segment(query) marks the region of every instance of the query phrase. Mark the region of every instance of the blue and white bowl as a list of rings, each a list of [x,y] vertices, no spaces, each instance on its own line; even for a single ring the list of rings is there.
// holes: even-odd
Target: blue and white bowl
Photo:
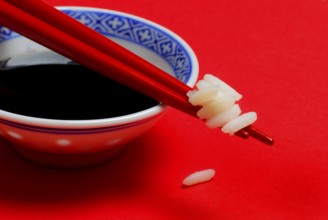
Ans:
[[[0,109],[0,133],[10,142],[12,147],[25,158],[45,165],[65,167],[76,167],[87,166],[101,163],[110,159],[116,155],[123,149],[125,144],[149,130],[160,118],[167,106],[160,104],[151,108],[131,114],[112,118],[87,120],[62,120],[39,118],[21,115],[5,111]],[[139,55],[190,86],[194,85],[198,76],[198,63],[195,54],[185,41],[176,34],[160,25],[145,19],[125,13],[104,9],[85,7],[57,7],[62,11]],[[14,55],[47,50],[48,49],[0,25],[0,61]]]

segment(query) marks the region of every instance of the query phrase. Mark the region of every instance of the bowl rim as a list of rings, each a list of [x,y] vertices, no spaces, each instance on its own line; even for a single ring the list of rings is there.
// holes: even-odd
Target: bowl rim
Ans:
[[[165,104],[159,104],[152,107],[141,111],[126,115],[108,118],[98,119],[76,120],[51,119],[22,115],[6,111],[0,109],[0,119],[11,122],[33,126],[53,128],[70,129],[82,129],[102,127],[107,127],[120,125],[153,118],[162,113],[169,107]],[[54,6],[59,10],[69,10],[90,11],[94,11],[114,14],[126,17],[140,21],[156,28],[163,31],[171,36],[184,47],[193,65],[191,74],[186,84],[192,87],[194,86],[198,78],[198,74],[199,68],[198,60],[193,50],[185,40],[175,33],[167,28],[155,22],[139,16],[124,12],[108,9],[95,7],[79,6]]]

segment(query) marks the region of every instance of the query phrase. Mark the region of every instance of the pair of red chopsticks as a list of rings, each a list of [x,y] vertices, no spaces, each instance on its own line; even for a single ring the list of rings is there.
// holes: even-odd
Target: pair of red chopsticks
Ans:
[[[191,88],[133,53],[61,12],[55,8],[40,0],[0,0],[0,24],[1,24],[52,50],[57,52],[91,69],[133,89],[164,103],[191,115],[195,116],[199,108],[191,105],[186,94]],[[239,136],[245,138],[251,136],[269,145],[273,145],[273,139],[251,126],[249,126],[235,133]]]

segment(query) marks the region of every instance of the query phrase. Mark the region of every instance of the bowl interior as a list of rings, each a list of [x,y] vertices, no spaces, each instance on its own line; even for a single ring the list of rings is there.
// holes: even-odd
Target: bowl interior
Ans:
[[[120,12],[110,10],[85,7],[58,7],[58,9],[91,28],[104,35],[147,60],[188,85],[193,86],[197,80],[198,72],[198,63],[195,54],[186,42],[173,32],[151,21],[132,15]],[[48,49],[20,35],[5,27],[0,26],[0,60],[5,59],[17,54],[32,53],[40,51],[48,50]],[[136,118],[148,117],[162,111],[158,105],[153,108],[145,110],[146,114],[138,113]],[[121,123],[131,119],[121,116],[116,118],[114,123]],[[32,121],[24,117],[20,117],[19,120],[27,120]],[[11,117],[13,116],[6,113],[6,116]],[[50,122],[56,124],[53,120]],[[103,121],[99,123],[108,123]],[[71,126],[73,122],[69,122]]]
[[[84,7],[57,7],[62,11],[70,16],[125,47],[169,73],[188,85],[192,85],[195,81],[194,76],[198,70],[198,66],[196,58],[190,47],[177,35],[169,30],[155,23],[136,16],[116,11],[92,8]],[[38,50],[48,50],[37,44],[0,25],[0,60],[16,54],[32,52]]]

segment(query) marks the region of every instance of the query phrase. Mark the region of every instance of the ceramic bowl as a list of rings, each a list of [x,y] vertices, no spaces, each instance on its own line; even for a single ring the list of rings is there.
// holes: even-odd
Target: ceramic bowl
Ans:
[[[17,114],[0,109],[0,131],[2,136],[6,138],[15,151],[28,160],[44,165],[59,167],[84,167],[99,164],[109,160],[120,153],[124,148],[125,144],[148,131],[160,118],[163,113],[167,110],[168,106],[162,104],[131,114],[103,119],[81,120],[64,120],[40,118]],[[198,64],[195,54],[185,41],[175,33],[160,25],[140,17],[116,11],[96,8],[71,6],[57,8],[93,29],[113,40],[151,62],[190,86],[194,85],[198,76]],[[48,49],[0,25],[0,61],[14,55],[27,53],[31,51],[43,51]]]

